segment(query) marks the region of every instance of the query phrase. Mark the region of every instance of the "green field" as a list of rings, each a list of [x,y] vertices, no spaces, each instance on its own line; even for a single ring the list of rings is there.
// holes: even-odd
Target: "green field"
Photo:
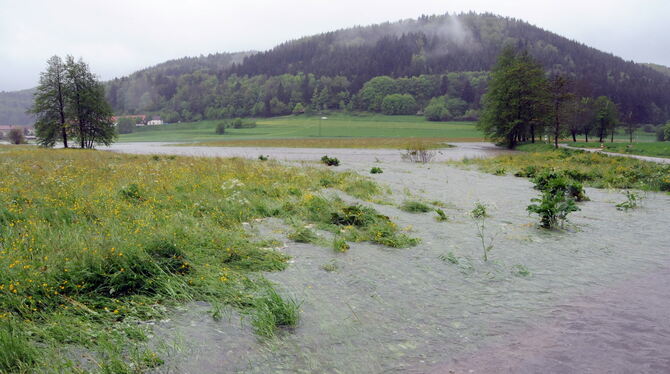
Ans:
[[[613,143],[604,143],[604,149],[609,152],[628,154],[642,155],[645,156],[670,158],[670,142],[650,142],[632,143],[634,144],[619,142]],[[579,142],[577,143],[567,143],[571,146],[582,148],[600,148],[600,143],[589,143]]]
[[[332,114],[322,121],[320,116],[288,116],[256,120],[258,127],[246,129],[226,129],[226,135],[215,135],[215,129],[220,120],[165,125],[161,126],[137,128],[135,133],[120,135],[119,142],[206,142],[234,140],[238,142],[244,140],[295,139],[304,138],[315,139],[320,137],[333,139],[352,138],[448,138],[453,141],[475,141],[482,140],[482,135],[476,128],[474,122],[428,122],[423,117],[413,116],[358,115]]]

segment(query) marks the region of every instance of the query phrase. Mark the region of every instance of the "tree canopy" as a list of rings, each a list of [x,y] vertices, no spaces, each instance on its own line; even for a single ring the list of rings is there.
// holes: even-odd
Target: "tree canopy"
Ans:
[[[93,148],[95,144],[110,145],[117,136],[112,120],[112,110],[105,97],[104,87],[91,72],[87,64],[81,60],[77,61],[71,56],[67,56],[65,63],[59,56],[54,56],[47,61],[47,69],[40,75],[40,82],[34,95],[34,102],[29,111],[36,115],[36,136],[39,144],[43,146],[52,147],[59,141],[63,141],[64,147],[68,148],[68,139],[72,137],[76,139],[81,148]]]

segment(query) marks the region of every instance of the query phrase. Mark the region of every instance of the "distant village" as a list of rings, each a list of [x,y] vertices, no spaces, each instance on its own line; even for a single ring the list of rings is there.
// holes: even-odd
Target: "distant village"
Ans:
[[[11,125],[0,125],[0,140],[7,139],[11,130],[15,128],[21,129],[25,138],[29,140],[35,139],[35,130],[33,126]]]
[[[160,116],[152,116],[150,120],[147,115],[126,115],[124,116],[115,116],[111,118],[115,126],[118,126],[119,121],[122,119],[128,118],[136,121],[135,127],[165,125],[164,121],[162,120]]]
[[[129,118],[135,121],[135,127],[152,126],[157,126],[166,124],[161,118],[160,116],[134,115],[127,115],[125,116],[115,116],[111,118],[115,126],[118,126],[119,119]],[[11,130],[15,128],[18,128],[22,130],[24,135],[27,140],[31,140],[35,139],[35,128],[31,125],[0,125],[0,140],[6,140]]]

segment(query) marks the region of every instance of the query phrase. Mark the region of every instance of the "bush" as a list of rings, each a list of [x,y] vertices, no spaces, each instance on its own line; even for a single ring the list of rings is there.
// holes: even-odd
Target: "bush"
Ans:
[[[432,102],[424,109],[424,115],[428,121],[446,121],[451,118],[451,114],[443,102],[434,102],[430,101]]]
[[[244,120],[240,118],[235,118],[235,119],[231,121],[231,123],[230,127],[237,129],[248,128],[255,128],[257,125],[255,121],[245,120]]]
[[[541,220],[540,226],[549,229],[555,227],[560,223],[561,227],[567,219],[567,215],[572,212],[581,210],[576,205],[574,199],[568,197],[564,194],[548,191],[543,193],[541,198],[534,198],[530,201],[538,204],[530,204],[526,209],[531,213],[535,213],[539,215]]]
[[[569,213],[580,210],[576,205],[574,201],[581,201],[589,199],[585,195],[582,184],[566,177],[565,173],[559,172],[552,169],[549,169],[537,174],[532,180],[535,184],[535,188],[543,192],[541,198],[535,198],[531,199],[532,204],[527,207],[528,211],[539,215],[541,220],[540,226],[548,229],[556,227],[559,223],[562,227]]]
[[[430,149],[423,142],[417,141],[410,144],[406,147],[406,152],[403,154],[401,156],[403,160],[420,163],[428,163],[433,159],[435,155],[435,151]]]
[[[321,158],[321,162],[326,165],[329,166],[339,166],[340,163],[338,159],[334,157],[330,157],[326,155],[325,155]]]
[[[9,131],[8,136],[8,138],[11,144],[24,144],[26,141],[22,130],[18,128],[13,128]]]
[[[400,115],[415,114],[417,109],[417,105],[415,100],[413,96],[408,94],[392,94],[384,97],[381,107],[383,113],[389,115]]]
[[[215,133],[221,135],[225,134],[225,130],[227,126],[228,125],[224,122],[221,122],[217,124],[215,131]]]
[[[578,201],[584,201],[588,200],[582,184],[573,180],[567,176],[568,172],[562,172],[551,169],[547,169],[539,173],[532,178],[533,183],[535,183],[535,188],[543,192],[548,192],[552,194],[564,194]]]
[[[383,173],[383,170],[381,168],[377,167],[372,167],[370,171],[371,174],[379,174]]]
[[[259,155],[258,159],[261,161],[265,161],[269,160],[269,155]]]

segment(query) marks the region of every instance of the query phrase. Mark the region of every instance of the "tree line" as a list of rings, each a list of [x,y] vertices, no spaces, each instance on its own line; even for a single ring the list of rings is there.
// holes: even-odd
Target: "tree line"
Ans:
[[[53,56],[47,62],[47,69],[41,73],[38,86],[34,94],[34,102],[29,111],[36,116],[35,127],[36,137],[39,144],[48,147],[53,147],[58,141],[62,142],[65,148],[69,148],[69,142],[72,138],[77,142],[80,148],[93,148],[96,143],[108,145],[117,137],[116,132],[112,119],[112,109],[105,97],[104,87],[91,72],[87,64],[81,59],[77,61],[71,56],[67,56],[64,62],[59,56]]]
[[[511,149],[521,142],[535,142],[536,138],[547,136],[551,137],[556,148],[561,137],[570,135],[575,142],[578,135],[584,135],[585,141],[589,142],[589,135],[595,135],[600,143],[605,141],[609,135],[612,142],[614,133],[621,116],[619,106],[606,96],[600,96],[596,98],[580,96],[574,81],[564,75],[555,73],[548,76],[540,64],[526,51],[517,52],[514,48],[505,48],[491,72],[490,88],[483,99],[484,106],[478,126],[488,138],[498,141]],[[635,128],[629,113],[626,129],[631,138]]]

